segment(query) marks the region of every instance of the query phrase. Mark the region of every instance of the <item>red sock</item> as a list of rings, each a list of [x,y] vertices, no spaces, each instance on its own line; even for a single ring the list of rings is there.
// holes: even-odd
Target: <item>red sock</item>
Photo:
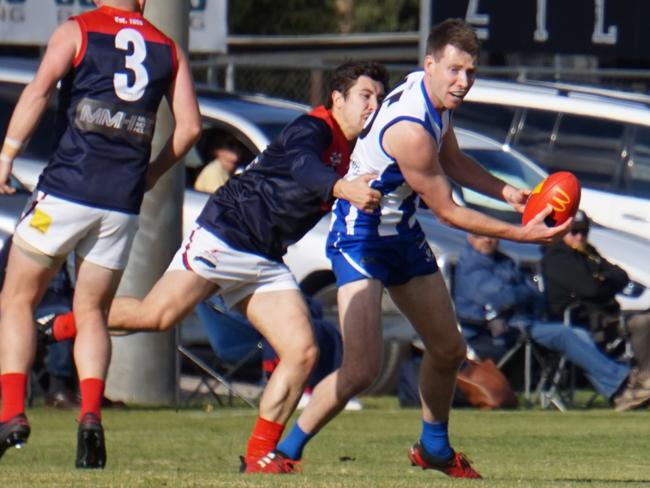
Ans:
[[[251,436],[248,443],[245,459],[246,463],[249,464],[254,462],[274,449],[277,445],[284,429],[284,424],[277,423],[258,417]]]
[[[25,408],[25,397],[27,381],[27,374],[23,373],[9,373],[0,375],[0,385],[2,393],[2,409],[0,415],[0,422],[5,422],[19,414],[24,414]]]
[[[76,325],[73,312],[69,312],[64,314],[56,316],[54,320],[52,329],[54,337],[56,341],[62,341],[75,338],[77,334]]]
[[[101,408],[105,384],[103,380],[96,378],[86,378],[80,381],[81,404],[79,420],[81,420],[85,414],[92,413],[101,419]]]

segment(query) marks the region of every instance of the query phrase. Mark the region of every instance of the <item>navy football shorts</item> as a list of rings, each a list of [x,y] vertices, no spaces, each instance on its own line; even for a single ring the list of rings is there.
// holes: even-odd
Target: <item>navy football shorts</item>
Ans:
[[[428,244],[424,235],[420,233],[416,237],[393,236],[385,237],[363,238],[335,233],[329,233],[326,252],[336,277],[337,286],[364,279],[376,279],[382,282],[385,287],[404,284],[417,276],[432,274],[438,271],[436,259]]]

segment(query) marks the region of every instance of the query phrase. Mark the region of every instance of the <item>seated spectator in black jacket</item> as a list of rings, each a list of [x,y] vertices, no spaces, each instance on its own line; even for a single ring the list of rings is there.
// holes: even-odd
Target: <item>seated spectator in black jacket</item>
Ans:
[[[620,308],[615,295],[622,291],[630,281],[626,271],[603,258],[596,249],[588,241],[590,222],[588,216],[582,211],[577,211],[571,231],[560,241],[546,248],[542,262],[549,312],[555,318],[561,317],[568,306],[572,304],[579,304],[572,312],[572,317],[575,322],[588,324],[597,338],[603,335],[603,340],[611,339],[615,334],[629,334],[637,367],[637,383],[650,389],[650,312],[631,314],[622,324],[619,320]]]
[[[511,258],[498,250],[498,239],[475,235],[468,235],[468,244],[462,251],[455,268],[453,294],[457,314],[467,341],[480,354],[478,341],[481,336],[494,338],[505,337],[509,329],[517,327],[524,328],[534,342],[562,354],[571,362],[580,368],[597,391],[612,401],[618,411],[635,408],[650,400],[650,390],[633,384],[630,366],[615,361],[603,354],[597,347],[586,330],[581,327],[569,327],[558,321],[546,322],[540,314],[543,309],[543,296]],[[501,317],[499,321],[489,320],[495,317]]]

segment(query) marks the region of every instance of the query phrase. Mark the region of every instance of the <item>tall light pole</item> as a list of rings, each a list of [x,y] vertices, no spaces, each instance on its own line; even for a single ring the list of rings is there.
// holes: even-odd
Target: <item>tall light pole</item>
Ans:
[[[184,184],[183,164],[179,164],[159,180],[155,188],[146,194],[141,211],[140,226],[117,295],[144,297],[164,271],[180,243],[182,231],[182,207]],[[157,404],[170,404],[175,402],[177,378],[176,330],[165,333],[142,333],[121,337],[112,337],[113,353],[107,381],[106,393],[109,398],[131,402]],[[189,2],[185,0],[165,0],[165,2],[148,2],[144,16],[176,41],[185,50],[188,44]],[[173,128],[173,119],[167,103],[163,102],[158,113],[156,129],[153,141],[152,155],[158,154]]]

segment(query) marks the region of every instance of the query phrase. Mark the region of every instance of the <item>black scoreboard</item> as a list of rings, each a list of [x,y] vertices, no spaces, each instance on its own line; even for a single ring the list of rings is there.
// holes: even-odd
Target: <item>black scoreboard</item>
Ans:
[[[495,52],[543,52],[563,54],[589,54],[607,57],[650,59],[650,0],[431,0],[432,25],[450,17],[463,18],[473,25],[483,42],[484,49]]]

